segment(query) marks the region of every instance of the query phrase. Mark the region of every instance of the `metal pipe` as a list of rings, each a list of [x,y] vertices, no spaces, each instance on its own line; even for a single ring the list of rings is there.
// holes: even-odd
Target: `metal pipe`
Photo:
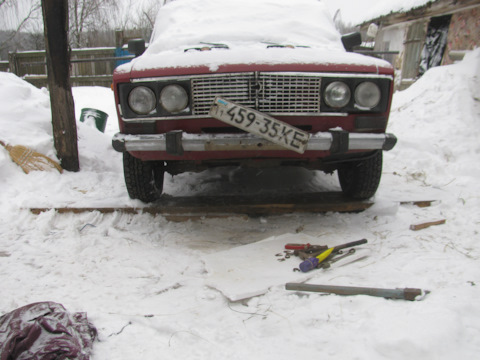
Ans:
[[[399,299],[413,301],[419,296],[424,295],[430,292],[419,289],[410,288],[400,289],[383,289],[379,288],[357,287],[343,286],[321,285],[294,283],[286,283],[286,290],[331,293],[339,295],[365,295],[388,298],[391,299]]]

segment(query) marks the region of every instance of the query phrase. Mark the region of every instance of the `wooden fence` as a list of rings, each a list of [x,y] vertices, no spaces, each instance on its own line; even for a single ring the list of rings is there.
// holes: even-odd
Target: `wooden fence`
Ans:
[[[112,82],[113,69],[121,63],[130,60],[134,56],[122,56],[120,52],[114,47],[107,47],[103,48],[73,49],[71,55],[71,86],[104,86],[109,87]],[[26,51],[26,52],[9,53],[9,71],[38,87],[47,87],[47,71],[45,51]]]
[[[7,61],[0,61],[0,71],[7,72],[8,72],[9,68],[9,62]]]

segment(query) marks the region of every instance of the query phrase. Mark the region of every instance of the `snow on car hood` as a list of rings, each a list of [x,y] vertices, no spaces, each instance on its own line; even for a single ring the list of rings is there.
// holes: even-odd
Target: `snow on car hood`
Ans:
[[[325,5],[317,0],[179,0],[168,3],[158,13],[150,47],[148,52],[154,54],[162,51],[193,46],[197,46],[203,42],[211,43],[240,42],[284,44],[327,47],[328,48],[342,48],[340,37],[333,24]]]
[[[336,30],[325,5],[317,0],[178,0],[168,3],[160,9],[149,46],[145,54],[128,64],[122,66],[117,71],[145,70],[156,68],[170,68],[206,66],[213,72],[224,64],[281,64],[326,63],[389,66],[385,62],[356,54],[346,53],[341,42],[340,34]],[[201,52],[201,48],[208,49]]]

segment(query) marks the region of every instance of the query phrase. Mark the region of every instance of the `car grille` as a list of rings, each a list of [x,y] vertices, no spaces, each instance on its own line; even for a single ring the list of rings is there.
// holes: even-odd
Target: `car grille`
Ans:
[[[321,77],[313,74],[285,73],[242,73],[240,74],[224,74],[208,75],[192,78],[191,83],[194,115],[207,115],[215,97],[219,96],[242,105],[256,109],[260,111],[272,114],[312,114],[320,112],[320,93]]]

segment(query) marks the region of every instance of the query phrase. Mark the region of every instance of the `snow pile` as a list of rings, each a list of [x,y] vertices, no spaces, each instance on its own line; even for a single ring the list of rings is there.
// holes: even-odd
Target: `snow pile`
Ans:
[[[23,177],[17,170],[21,169],[11,161],[7,152],[1,149],[0,154],[0,179],[5,182],[3,193],[5,198],[15,199],[15,207],[50,206],[71,204],[77,201],[81,203],[92,192],[94,199],[98,195],[94,189],[100,190],[99,186],[107,184],[100,192],[104,194],[98,200],[103,203],[109,199],[125,198],[123,178],[118,175],[122,171],[121,155],[112,149],[111,138],[118,129],[112,90],[105,88],[95,87],[73,89],[76,106],[77,130],[80,166],[82,170],[79,174],[66,173],[62,175],[52,172],[36,172],[22,181],[12,174]],[[53,142],[49,95],[46,89],[39,89],[9,73],[0,73],[0,97],[2,103],[0,107],[0,137],[3,141],[12,145],[23,145],[57,160]],[[79,121],[81,111],[84,107],[95,108],[109,114],[105,135],[94,127]],[[40,204],[37,196],[32,196],[31,192],[42,194]]]
[[[27,175],[11,161],[5,151],[0,151],[0,183],[2,191],[0,214],[0,272],[2,287],[0,315],[32,302],[49,300],[60,303],[72,311],[85,311],[99,332],[99,341],[94,346],[92,360],[109,359],[207,358],[212,359],[287,359],[307,357],[318,354],[327,359],[473,359],[480,350],[480,267],[479,223],[480,213],[479,157],[480,105],[478,95],[480,72],[480,50],[476,50],[458,64],[431,69],[412,87],[395,95],[389,130],[400,138],[397,146],[385,155],[382,183],[372,208],[360,214],[300,214],[257,219],[242,217],[193,220],[176,224],[160,216],[113,213],[58,214],[51,210],[35,216],[23,208],[56,206],[141,206],[128,198],[123,181],[121,158],[109,145],[116,126],[113,97],[109,89],[91,88],[74,89],[77,116],[82,107],[98,108],[110,115],[105,134],[77,121],[82,171],[64,174],[37,172]],[[290,292],[275,284],[263,295],[237,302],[228,301],[217,289],[207,286],[212,280],[205,261],[219,254],[242,253],[241,247],[268,239],[284,239],[285,234],[290,234],[288,242],[300,242],[308,238],[330,246],[364,238],[368,239],[369,256],[354,262],[337,262],[330,269],[314,271],[309,283],[390,288],[413,287],[432,291],[423,301],[411,302],[363,296],[348,297]],[[320,173],[288,169],[286,179],[283,171],[263,169],[248,171],[228,169],[165,178],[166,196],[190,196],[236,192],[247,194],[260,192],[260,182],[272,192],[319,191],[339,186],[328,176],[325,188],[319,189],[318,184],[326,177]],[[47,91],[33,88],[12,75],[0,74],[0,131],[4,140],[34,147],[38,151],[53,155]],[[447,223],[416,232],[409,230],[410,224],[445,218]],[[399,201],[436,200],[431,207],[419,208]],[[280,264],[279,273],[298,266],[298,259],[290,258]],[[274,253],[265,253],[269,266],[275,267]],[[262,278],[262,270],[254,274]]]
[[[395,133],[402,130],[405,125],[396,120],[397,116],[410,118],[408,135],[400,139],[401,146],[397,156],[412,159],[412,167],[423,170],[425,174],[425,182],[435,187],[439,187],[454,182],[458,184],[469,182],[470,178],[480,178],[480,168],[473,159],[480,154],[480,145],[478,138],[480,127],[480,111],[478,93],[480,86],[480,49],[467,54],[463,62],[459,66],[436,67],[427,72],[419,81],[415,83],[406,91],[400,92],[395,95],[389,130]],[[421,99],[423,106],[419,108],[412,99]]]
[[[54,156],[52,132],[51,124],[48,120],[50,116],[50,99],[48,93],[45,89],[41,90],[15,76],[14,74],[0,72],[0,97],[1,101],[0,114],[0,138],[5,142],[13,145],[22,144],[34,147],[40,152],[44,153],[49,156]]]

